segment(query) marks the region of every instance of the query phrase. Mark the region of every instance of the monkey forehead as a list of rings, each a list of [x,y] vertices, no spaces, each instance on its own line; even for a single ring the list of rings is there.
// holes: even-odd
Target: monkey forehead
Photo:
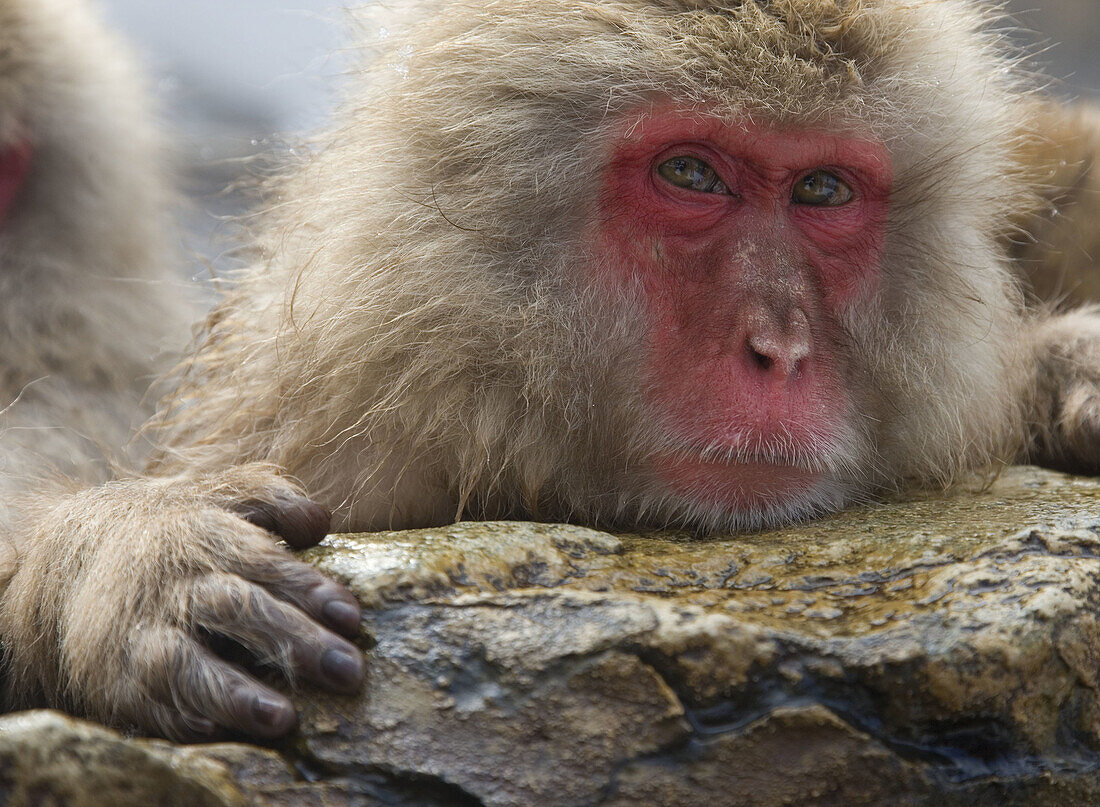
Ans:
[[[983,33],[988,17],[973,0],[745,0],[717,2],[706,0],[550,0],[422,0],[418,3],[373,4],[358,11],[366,28],[377,30],[378,72],[405,81],[421,72],[437,86],[457,91],[476,74],[482,81],[466,89],[492,90],[499,104],[504,89],[521,89],[535,97],[563,93],[577,100],[594,88],[604,109],[614,109],[619,101],[654,88],[671,88],[695,100],[718,100],[792,119],[802,116],[820,117],[823,110],[846,110],[866,119],[880,114],[891,120],[898,104],[868,102],[917,90],[947,100],[978,95],[1007,66],[997,47],[989,47],[997,35]],[[608,82],[616,88],[609,98],[603,91]]]
[[[648,159],[670,147],[701,142],[744,160],[776,170],[795,170],[831,166],[843,166],[859,172],[883,190],[889,190],[893,179],[893,162],[887,146],[874,134],[851,129],[832,132],[801,127],[782,127],[754,121],[748,117],[733,118],[705,110],[680,108],[671,104],[660,104],[626,115],[611,140],[611,164]]]

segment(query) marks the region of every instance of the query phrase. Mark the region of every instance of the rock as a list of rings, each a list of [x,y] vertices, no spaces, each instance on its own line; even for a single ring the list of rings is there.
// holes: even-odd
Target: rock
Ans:
[[[111,730],[74,720],[58,713],[42,711],[0,717],[0,805],[6,807],[264,807],[379,807],[386,803],[338,783],[307,783],[280,755],[270,750],[243,745],[174,746],[163,741],[128,739]]]
[[[362,636],[369,660],[369,685],[358,699],[303,693],[301,733],[276,751],[235,745],[181,747],[132,739],[46,712],[0,718],[0,804],[379,805],[538,807],[729,805],[822,805],[1050,806],[1100,803],[1100,482],[1015,467],[984,486],[854,510],[791,529],[708,541],[677,533],[615,536],[574,526],[486,523],[400,533],[333,537],[309,555],[318,566],[352,586],[366,604]]]

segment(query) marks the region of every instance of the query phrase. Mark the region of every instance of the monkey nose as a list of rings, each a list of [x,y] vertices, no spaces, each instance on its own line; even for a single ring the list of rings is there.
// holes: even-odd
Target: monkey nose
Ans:
[[[756,327],[750,329],[745,341],[745,347],[752,365],[763,373],[783,379],[798,375],[801,371],[801,365],[810,354],[811,347],[809,323],[804,313],[797,310],[783,327],[775,323],[756,323]]]

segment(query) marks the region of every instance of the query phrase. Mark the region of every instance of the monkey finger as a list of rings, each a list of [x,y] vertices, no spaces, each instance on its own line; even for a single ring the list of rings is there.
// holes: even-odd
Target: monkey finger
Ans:
[[[218,740],[221,734],[217,725],[211,720],[183,713],[172,707],[156,702],[146,705],[151,724],[155,726],[161,734],[176,742],[208,743]]]
[[[186,712],[199,714],[222,727],[263,739],[271,739],[284,736],[297,725],[297,712],[289,699],[214,656],[196,644],[196,649],[180,672],[176,695],[179,707]]]
[[[291,680],[301,676],[314,683],[341,693],[352,693],[361,687],[365,672],[361,651],[354,645],[326,630],[293,605],[279,600],[260,587],[231,575],[210,575],[198,583],[192,593],[192,616],[196,624],[211,632],[233,639],[263,661],[280,667]]]
[[[232,508],[241,518],[279,537],[294,549],[302,549],[314,546],[327,536],[332,516],[326,508],[302,496],[280,492],[270,500],[251,499]]]
[[[161,710],[158,722],[183,736],[203,738],[217,734],[208,730],[212,725],[262,739],[272,739],[287,734],[297,724],[297,714],[290,700],[222,660],[180,630],[168,629],[147,636],[140,659],[144,660],[148,691],[176,712],[175,716]]]
[[[353,594],[345,587],[325,576],[312,567],[282,552],[267,551],[242,564],[239,573],[246,579],[261,585],[279,599],[290,603],[320,623],[349,638],[356,638],[362,617],[361,607]]]

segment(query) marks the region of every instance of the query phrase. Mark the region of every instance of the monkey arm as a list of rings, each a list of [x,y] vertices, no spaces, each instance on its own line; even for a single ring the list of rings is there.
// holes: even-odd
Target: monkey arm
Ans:
[[[214,653],[211,636],[236,644],[293,680],[304,679],[340,692],[354,691],[363,679],[363,663],[357,647],[334,633],[355,637],[360,611],[352,595],[276,545],[276,536],[296,548],[314,544],[328,532],[329,515],[266,466],[248,465],[215,475],[121,481],[41,499],[22,513],[15,528],[19,557],[0,602],[0,628],[9,658],[7,687],[15,706],[39,702],[70,709],[111,724],[134,726],[179,739],[210,739],[225,730],[272,738],[292,729],[296,716],[290,700]]]

